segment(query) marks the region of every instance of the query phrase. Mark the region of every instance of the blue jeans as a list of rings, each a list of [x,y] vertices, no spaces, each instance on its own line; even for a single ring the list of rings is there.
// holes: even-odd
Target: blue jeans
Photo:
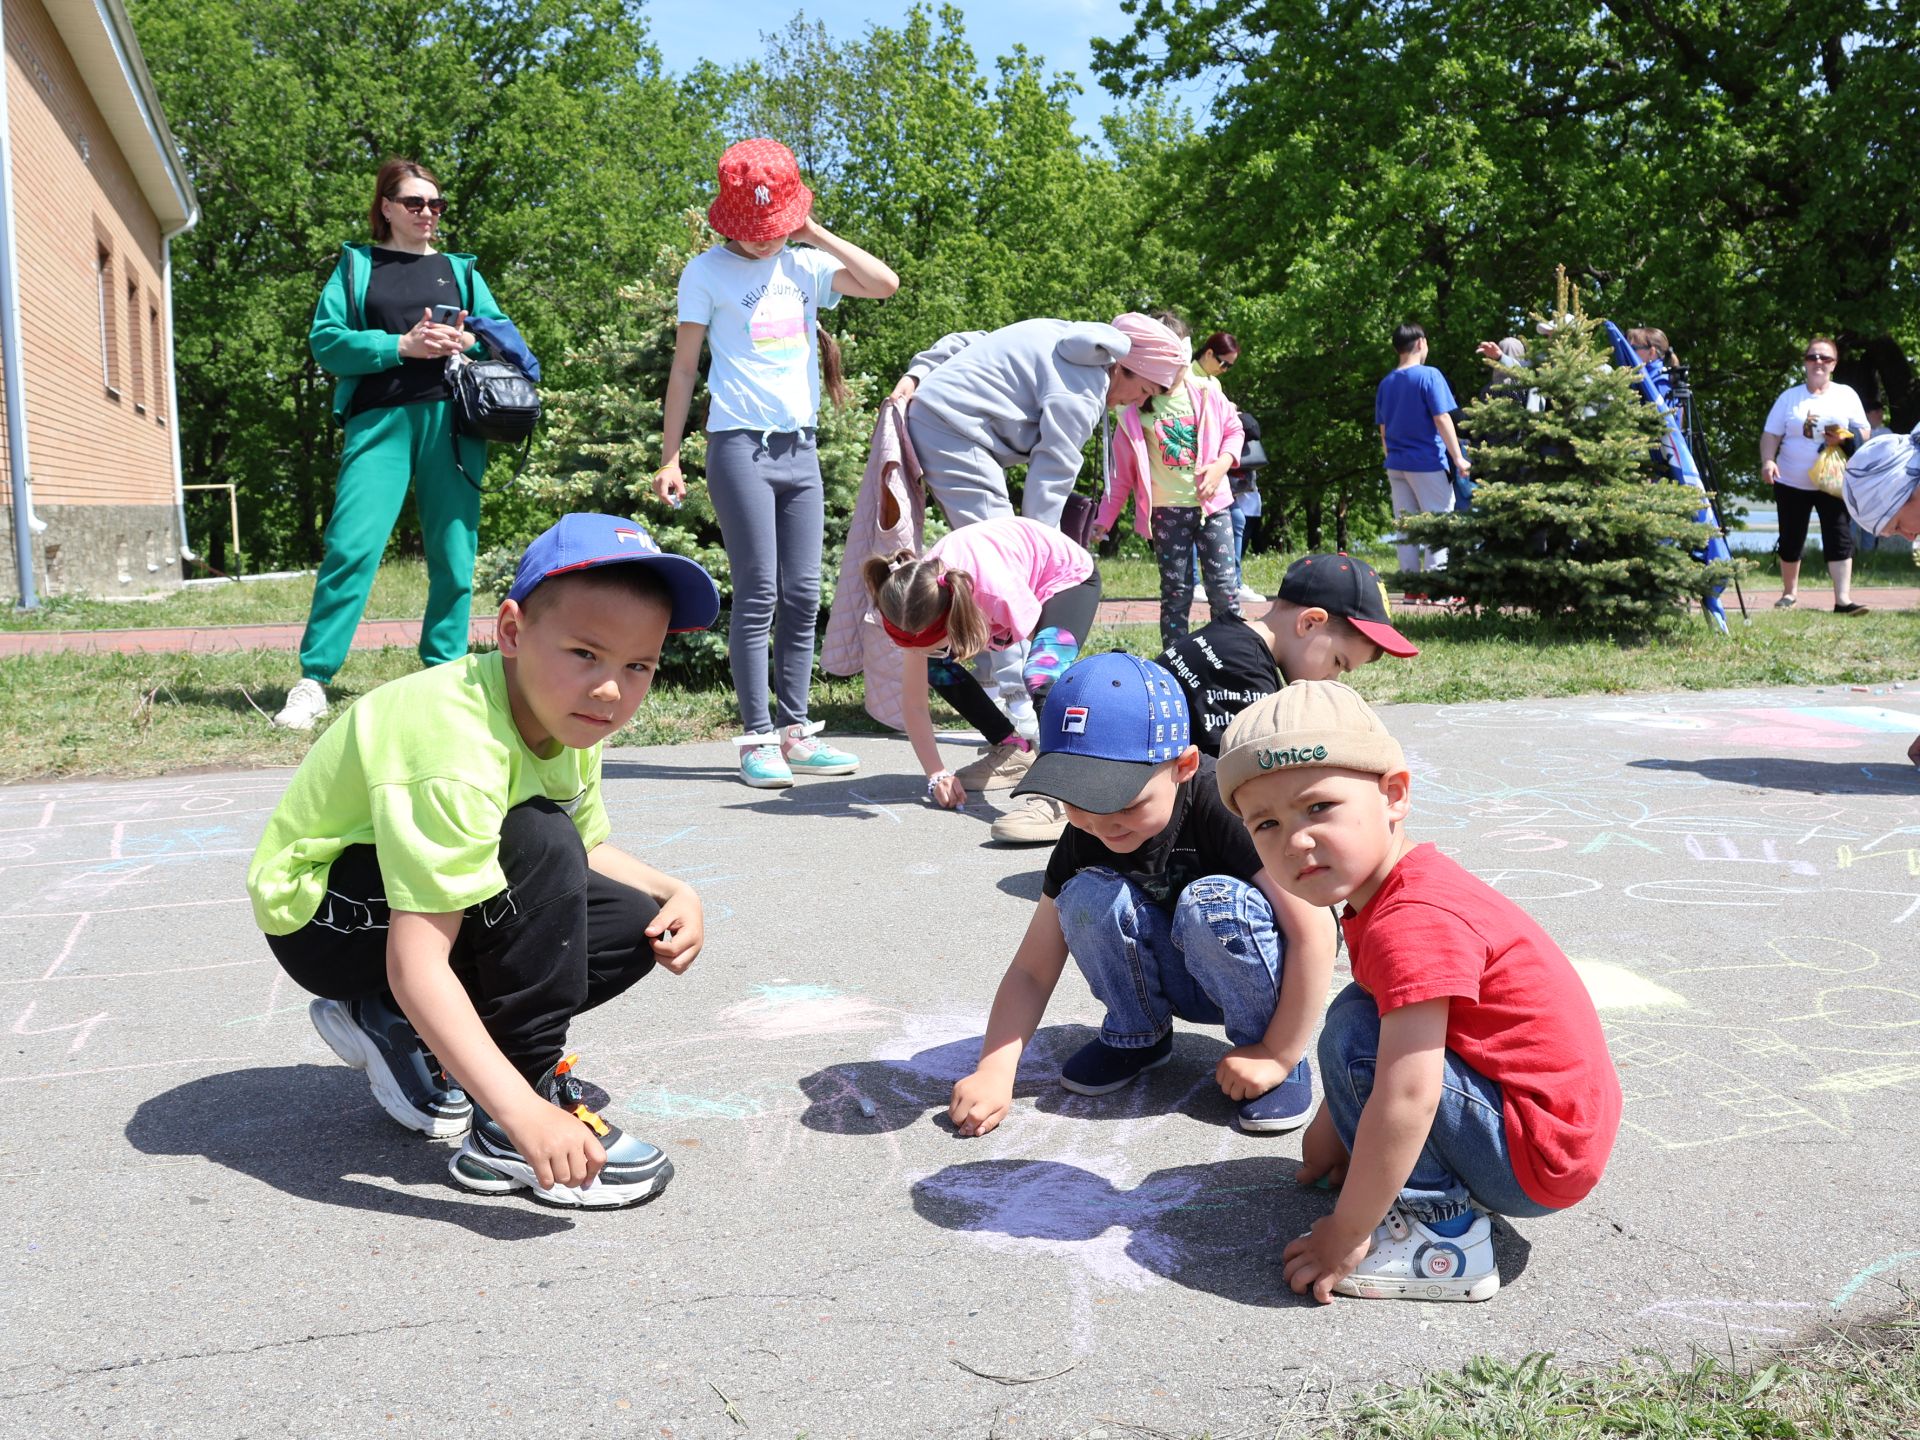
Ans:
[[[1075,875],[1062,889],[1056,901],[1067,946],[1095,995],[1107,1008],[1100,1039],[1114,1048],[1146,1048],[1168,1034],[1174,1016],[1196,1023],[1222,1025],[1234,1045],[1249,1044],[1262,1039],[1277,1007],[1285,947],[1268,900],[1256,887],[1235,878],[1211,875],[1195,880],[1177,899],[1171,917],[1131,882],[1106,868],[1090,868]]]
[[[1428,1140],[1401,1190],[1397,1204],[1409,1217],[1424,1221],[1446,1221],[1465,1212],[1473,1200],[1492,1213],[1527,1218],[1554,1213],[1525,1194],[1514,1174],[1505,1133],[1501,1089],[1449,1050],[1444,1053],[1443,1091]],[[1356,984],[1349,984],[1327,1009],[1318,1052],[1326,1105],[1341,1141],[1351,1152],[1363,1107],[1373,1088],[1380,1038],[1380,1018],[1373,997]]]

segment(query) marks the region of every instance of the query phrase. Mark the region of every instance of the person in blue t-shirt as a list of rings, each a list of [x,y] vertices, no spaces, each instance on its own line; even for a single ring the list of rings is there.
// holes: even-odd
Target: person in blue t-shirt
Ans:
[[[1398,366],[1381,381],[1376,392],[1375,418],[1382,440],[1394,514],[1452,511],[1455,497],[1447,466],[1448,458],[1463,478],[1471,472],[1450,412],[1458,407],[1445,376],[1426,362],[1428,343],[1424,328],[1411,322],[1398,326],[1393,337]],[[1408,573],[1445,567],[1446,551],[1401,543],[1396,547],[1401,570]]]

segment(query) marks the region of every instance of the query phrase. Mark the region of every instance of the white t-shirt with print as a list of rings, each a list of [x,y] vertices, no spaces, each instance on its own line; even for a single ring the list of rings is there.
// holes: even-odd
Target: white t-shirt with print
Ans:
[[[814,338],[817,312],[839,303],[832,283],[843,262],[813,247],[788,247],[761,261],[738,255],[720,244],[695,257],[682,272],[678,288],[678,321],[706,325],[711,357],[708,376],[711,404],[706,428],[710,432],[739,429],[760,432],[793,432],[815,426],[819,404],[819,377]]]
[[[1841,423],[1861,435],[1868,428],[1864,408],[1856,392],[1848,385],[1833,382],[1818,397],[1811,394],[1805,384],[1796,385],[1781,394],[1774,403],[1763,428],[1766,433],[1784,437],[1777,455],[1781,484],[1805,490],[1815,489],[1809,479],[1810,469],[1823,444],[1823,425],[1829,421]],[[1812,437],[1803,435],[1803,424],[1810,416],[1814,420]]]

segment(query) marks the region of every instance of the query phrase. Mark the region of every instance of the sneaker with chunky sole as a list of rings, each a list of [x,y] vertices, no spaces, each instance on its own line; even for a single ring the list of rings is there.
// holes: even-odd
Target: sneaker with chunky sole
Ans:
[[[956,778],[970,793],[1013,788],[1025,777],[1035,758],[1035,751],[1006,741],[989,747],[974,760],[956,772]]]
[[[997,817],[990,827],[990,836],[996,842],[1012,845],[1030,845],[1051,844],[1059,840],[1068,824],[1064,804],[1053,797],[1037,794],[1030,794],[1021,797],[1011,809]]]
[[[306,731],[310,729],[327,714],[330,705],[320,682],[304,677],[289,691],[283,707],[273,718],[271,723],[276,728]]]
[[[658,1148],[611,1125],[587,1105],[583,1086],[573,1073],[578,1056],[567,1055],[534,1086],[538,1094],[573,1115],[594,1132],[606,1153],[606,1163],[593,1181],[584,1187],[540,1186],[531,1165],[517,1152],[505,1130],[482,1110],[475,1110],[472,1132],[448,1166],[453,1180],[464,1188],[478,1193],[502,1194],[525,1188],[535,1202],[559,1208],[618,1208],[642,1203],[661,1192],[674,1174],[672,1164]]]
[[[1257,1134],[1277,1134],[1291,1132],[1306,1124],[1312,1113],[1312,1074],[1310,1062],[1304,1057],[1282,1083],[1261,1095],[1239,1103],[1235,1122],[1242,1131]]]
[[[838,749],[830,743],[816,738],[825,722],[811,722],[807,724],[790,726],[781,732],[780,751],[791,776],[810,775],[835,776],[856,774],[860,765],[856,756]]]
[[[1468,1229],[1458,1237],[1444,1236],[1406,1215],[1396,1205],[1374,1233],[1371,1251],[1354,1273],[1333,1285],[1335,1293],[1360,1298],[1469,1302],[1485,1301],[1498,1292],[1500,1281],[1495,1262],[1489,1216],[1476,1211]]]
[[[1236,593],[1236,598],[1243,603],[1251,604],[1264,603],[1267,597],[1258,591],[1243,583],[1238,586]]]
[[[740,771],[743,782],[753,788],[767,789],[790,788],[794,783],[794,775],[783,755],[777,736],[737,737],[735,742],[740,748]]]
[[[1097,1038],[1081,1048],[1063,1066],[1060,1077],[1061,1086],[1080,1095],[1099,1096],[1119,1090],[1144,1073],[1167,1063],[1172,1058],[1173,1044],[1170,1033],[1150,1046],[1142,1048],[1118,1048]]]
[[[453,1138],[469,1131],[474,1109],[467,1096],[439,1065],[405,1016],[382,996],[367,996],[350,1002],[317,998],[309,1004],[310,1019],[323,1040],[348,1065],[366,1072],[375,1099],[390,1116],[403,1126],[434,1138]]]

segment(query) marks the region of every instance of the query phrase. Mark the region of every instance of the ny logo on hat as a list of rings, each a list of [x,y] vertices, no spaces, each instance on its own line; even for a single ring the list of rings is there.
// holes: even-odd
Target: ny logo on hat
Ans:
[[[1070,706],[1064,710],[1062,722],[1063,733],[1085,733],[1087,725],[1089,712],[1087,708],[1082,706]]]
[[[758,206],[765,206],[771,203],[771,196],[769,188],[764,183],[756,186],[753,192],[754,203]]]

